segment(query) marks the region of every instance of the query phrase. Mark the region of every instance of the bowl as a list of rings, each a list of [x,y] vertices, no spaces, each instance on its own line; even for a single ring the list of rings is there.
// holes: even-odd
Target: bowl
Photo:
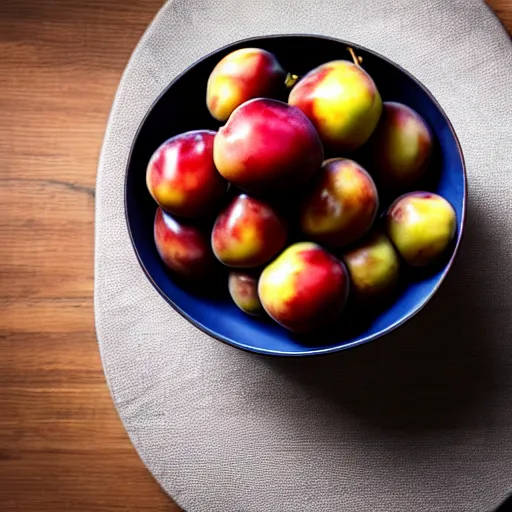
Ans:
[[[461,148],[450,121],[430,92],[409,73],[386,58],[356,44],[332,38],[310,35],[280,35],[246,39],[224,47],[197,61],[173,81],[153,104],[140,126],[133,143],[126,171],[125,190],[125,209],[129,233],[138,259],[145,273],[155,288],[170,305],[194,325],[211,336],[238,348],[262,354],[278,356],[306,356],[333,353],[366,343],[388,334],[416,315],[436,293],[453,264],[462,236],[466,205],[466,174]],[[153,224],[157,206],[147,190],[145,182],[146,167],[151,155],[162,142],[179,133],[195,129],[218,129],[220,124],[210,116],[205,103],[206,84],[209,74],[220,59],[234,50],[245,47],[259,47],[274,53],[285,69],[300,75],[325,62],[341,58],[350,59],[346,46],[351,46],[363,60],[363,66],[374,79],[384,101],[398,101],[408,105],[420,113],[430,125],[436,139],[435,178],[419,187],[441,194],[454,206],[457,216],[457,233],[450,253],[441,264],[427,272],[413,273],[391,302],[368,315],[347,313],[340,323],[328,331],[302,335],[292,333],[267,319],[259,319],[247,316],[233,304],[227,292],[227,278],[219,294],[206,293],[186,287],[168,271],[157,254],[153,237]]]

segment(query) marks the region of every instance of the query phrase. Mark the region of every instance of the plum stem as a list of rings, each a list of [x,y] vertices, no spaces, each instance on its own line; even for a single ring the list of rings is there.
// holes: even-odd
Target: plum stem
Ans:
[[[361,56],[357,56],[355,53],[353,48],[349,47],[347,47],[347,49],[351,55],[352,58],[354,63],[355,64],[360,67],[361,63],[363,62],[363,58]]]
[[[299,76],[288,72],[284,83],[287,88],[291,88],[295,85],[299,78]]]

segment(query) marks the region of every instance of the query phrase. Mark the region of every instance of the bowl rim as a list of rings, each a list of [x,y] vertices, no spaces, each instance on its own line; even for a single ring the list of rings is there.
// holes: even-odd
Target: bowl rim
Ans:
[[[457,257],[464,235],[466,219],[467,201],[468,190],[466,164],[460,141],[448,116],[437,100],[427,87],[411,73],[397,63],[375,51],[356,43],[334,37],[317,34],[284,33],[256,36],[237,40],[216,49],[196,60],[176,76],[164,89],[152,103],[140,123],[133,138],[126,164],[124,182],[124,209],[125,219],[132,247],[135,253],[137,260],[145,275],[156,290],[171,307],[194,326],[209,336],[230,346],[246,352],[272,357],[290,358],[303,357],[318,357],[345,351],[374,341],[385,337],[408,322],[424,309],[443,284]],[[307,349],[295,352],[258,348],[250,346],[214,332],[203,326],[173,301],[160,287],[155,281],[144,264],[135,243],[130,224],[127,201],[128,179],[129,170],[135,146],[144,125],[156,105],[175,83],[199,63],[217,54],[244,43],[250,43],[267,39],[278,39],[285,37],[296,37],[318,39],[335,42],[351,47],[356,51],[361,50],[388,63],[396,68],[417,84],[429,98],[437,108],[446,122],[452,136],[453,136],[462,165],[463,183],[463,191],[459,233],[452,253],[435,287],[414,310],[404,317],[379,332],[343,344],[321,349]]]

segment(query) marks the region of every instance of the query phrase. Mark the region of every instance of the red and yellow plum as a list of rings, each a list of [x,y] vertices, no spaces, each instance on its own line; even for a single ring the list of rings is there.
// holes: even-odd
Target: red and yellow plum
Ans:
[[[375,219],[379,205],[379,201],[377,189],[370,175],[358,164],[353,160],[338,158],[325,161],[319,174],[316,178],[302,205],[300,221],[302,231],[314,241],[329,247],[339,247],[347,245],[355,241],[366,233],[372,225]]]
[[[394,290],[398,281],[400,265],[399,257],[391,242],[385,234],[375,231],[367,236],[351,250],[344,253],[343,258],[348,270],[351,281],[351,294],[357,302],[371,304],[376,303],[389,296]]]
[[[297,107],[304,112],[313,123],[326,147],[340,151],[354,151],[366,142],[376,127],[382,111],[382,100],[374,82],[365,70],[357,64],[344,60],[335,60],[322,65],[312,70],[301,79],[290,92],[289,99],[289,104]]]
[[[258,287],[258,279],[255,275],[245,272],[233,271],[229,273],[228,284],[229,292],[235,304],[244,312],[250,315],[257,316],[261,315],[264,311],[259,298],[257,289]]]
[[[262,271],[258,286],[258,291],[261,302],[266,312],[277,322],[289,330],[296,332],[309,332],[329,326],[338,319],[346,303],[349,289],[349,277],[344,264],[319,246],[311,242],[300,242],[289,247]]]
[[[448,201],[439,195],[429,192],[423,192],[419,191],[406,194],[398,198],[389,208],[386,215],[386,229],[389,237],[406,263],[414,267],[422,267],[434,262],[444,253],[454,237],[456,230],[456,214],[454,209]]]
[[[194,280],[209,280],[215,274],[218,263],[212,252],[208,234],[197,227],[181,220],[176,219],[159,207],[156,213],[154,225],[154,237],[157,250],[166,266],[180,276]]]
[[[215,67],[208,80],[207,87],[207,106],[213,117],[220,121],[226,121],[234,110],[240,105],[248,100],[260,97],[273,97],[285,81],[286,73],[272,53],[259,48],[244,48],[235,51],[224,57]]]
[[[248,192],[263,193],[279,189],[290,189],[309,180],[320,168],[323,158],[323,148],[315,129],[306,116],[298,109],[276,100],[266,99],[255,99],[244,103],[233,112],[226,125],[219,130],[214,140],[214,160],[219,173],[226,179]]]
[[[427,171],[433,147],[433,137],[430,129],[426,122],[416,111],[405,105],[393,102],[386,102],[383,106],[383,112],[379,123],[370,141],[368,148],[371,164],[371,171],[379,185],[388,189],[404,188],[417,182]]]
[[[213,252],[220,262],[227,266],[238,268],[246,268],[257,267],[266,263],[278,253],[284,247],[287,237],[287,227],[285,222],[272,206],[261,200],[249,196],[245,194],[241,194],[233,199],[229,205],[219,214],[213,228],[212,235],[212,244]]]
[[[157,149],[151,158],[147,168],[146,179],[148,190],[159,205],[167,211],[175,215],[185,217],[197,217],[207,215],[215,208],[226,194],[227,190],[227,183],[216,170],[213,159],[213,147],[215,132],[203,130],[185,132],[168,140]]]

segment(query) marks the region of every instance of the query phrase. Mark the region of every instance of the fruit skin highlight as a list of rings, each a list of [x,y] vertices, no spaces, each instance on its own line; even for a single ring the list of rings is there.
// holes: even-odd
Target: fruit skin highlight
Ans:
[[[373,80],[361,66],[347,60],[336,60],[324,64],[307,73],[293,88],[290,93],[288,103],[299,108],[313,123],[326,147],[332,150],[341,151],[353,151],[362,146],[369,138],[376,127],[382,112],[382,102],[381,97]]]
[[[228,283],[228,287],[230,295],[237,307],[247,314],[254,316],[258,316],[263,315],[264,311],[257,292],[258,284],[258,279],[255,275],[245,272],[233,271],[229,273]]]
[[[154,238],[157,250],[161,258],[167,267],[178,275],[194,281],[208,280],[214,277],[220,267],[212,252],[208,234],[199,228],[184,221],[176,219],[159,207],[156,212],[154,224]]]
[[[163,208],[174,215],[191,218],[208,215],[220,202],[226,196],[228,184],[216,170],[213,159],[213,144],[216,131],[198,130],[183,133],[172,138],[162,144],[151,157],[146,172],[146,182],[149,191],[157,203]]]
[[[228,121],[216,134],[214,144],[214,162],[220,174],[226,179],[249,193],[269,194],[278,190],[289,191],[309,180],[320,168],[323,158],[323,148],[315,128],[305,115],[298,109],[276,100],[266,99],[255,99],[244,103],[233,112]]]
[[[261,200],[242,193],[233,199],[229,205],[220,213],[214,225],[211,238],[213,251],[218,260],[226,266],[241,268],[257,267],[266,263],[276,255],[285,245],[288,233],[287,227],[285,222],[272,206]]]
[[[377,189],[370,175],[358,164],[353,160],[338,158],[325,161],[320,172],[311,185],[311,190],[307,192],[301,208],[300,225],[304,234],[312,240],[328,247],[342,247],[355,241],[366,233],[371,227],[375,219],[379,206],[379,199]]]
[[[300,333],[309,332],[327,327],[337,321],[346,304],[349,288],[349,275],[343,263],[316,244],[309,242],[300,242],[289,247],[262,271],[258,286],[258,292],[262,305],[271,318],[289,330]]]
[[[408,265],[415,267],[422,267],[435,262],[443,254],[454,238],[456,231],[456,213],[451,204],[444,198],[434,193],[418,191],[406,194],[396,199],[387,212],[385,221],[387,234],[402,257]]]
[[[208,79],[206,99],[207,107],[212,116],[219,121],[226,121],[234,110],[240,105],[248,100],[260,97],[273,97],[285,83],[286,73],[274,55],[266,50],[255,48],[244,48],[235,51],[224,57],[214,68]]]
[[[398,281],[400,268],[400,259],[391,242],[386,235],[377,231],[373,231],[368,235],[352,249],[342,254],[349,273],[351,282],[351,295],[357,304],[377,304],[389,296],[395,289]]]
[[[379,123],[368,144],[369,164],[369,169],[379,185],[386,189],[401,189],[413,185],[427,172],[433,149],[433,135],[425,120],[416,112],[408,106],[393,102],[385,102],[382,115]]]

